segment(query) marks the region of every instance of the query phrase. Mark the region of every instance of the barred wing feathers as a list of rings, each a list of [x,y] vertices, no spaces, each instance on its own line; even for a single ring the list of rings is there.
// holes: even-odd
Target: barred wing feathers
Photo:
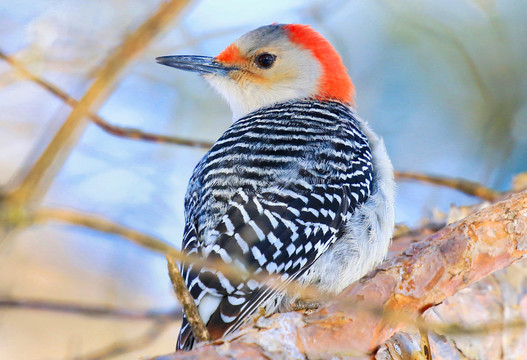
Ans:
[[[288,110],[289,114],[276,123],[277,114],[266,121],[274,112],[270,108],[262,115],[260,110],[241,119],[229,129],[197,167],[190,185],[187,204],[187,227],[184,239],[185,251],[199,255],[211,260],[231,264],[254,274],[278,276],[284,281],[262,283],[252,279],[229,279],[214,269],[194,269],[190,264],[183,264],[182,271],[190,291],[199,307],[212,298],[217,299],[214,310],[208,312],[207,327],[214,339],[235,330],[260,307],[280,298],[280,293],[287,284],[302,275],[338,238],[339,231],[360,204],[365,202],[370,192],[369,186],[372,180],[371,157],[367,141],[360,131],[351,113],[346,107],[333,103],[309,103],[297,102],[280,108]],[[252,151],[240,156],[240,152],[236,150],[236,166],[251,164],[252,174],[240,177],[229,172],[230,151],[238,144],[249,142]],[[191,349],[195,340],[185,319],[178,341],[178,348]],[[296,152],[293,145],[289,154],[280,150],[280,142],[287,143],[288,139],[308,143],[304,152]],[[270,124],[265,138],[252,136],[260,129]],[[270,143],[275,143],[276,159],[269,161]],[[290,121],[305,121],[304,127],[291,126]],[[213,230],[202,225],[212,223],[215,215],[217,220]],[[210,165],[211,160],[222,164],[222,170]],[[265,181],[256,184],[253,180],[266,175]],[[267,153],[266,158],[259,162],[256,155]],[[206,208],[206,217],[199,210],[200,206]],[[206,236],[213,237],[215,241],[205,241]],[[303,113],[290,109],[303,108]]]

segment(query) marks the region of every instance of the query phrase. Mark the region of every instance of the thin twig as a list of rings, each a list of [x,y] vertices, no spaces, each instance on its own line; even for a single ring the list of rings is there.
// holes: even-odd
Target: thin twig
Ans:
[[[195,140],[145,132],[139,129],[127,127],[123,127],[111,124],[96,114],[90,113],[89,115],[95,124],[105,131],[113,135],[130,139],[182,145],[187,146],[200,147],[204,149],[209,149],[214,144],[207,141]],[[401,180],[416,180],[444,186],[455,189],[472,196],[475,196],[484,200],[495,201],[501,194],[478,183],[460,178],[449,178],[424,174],[420,173],[396,171],[394,176]],[[6,55],[0,51],[0,58],[2,58],[11,65],[24,76],[41,86],[71,106],[76,106],[79,102],[56,86],[40,78],[29,71],[15,59]]]
[[[166,258],[167,259],[168,271],[176,295],[183,308],[187,319],[192,329],[192,333],[198,342],[209,341],[211,337],[201,317],[200,316],[196,305],[194,299],[190,293],[180,272],[176,261],[171,257],[167,255]]]
[[[111,124],[96,114],[90,113],[89,115],[95,124],[105,131],[113,135],[130,139],[182,145],[185,146],[200,147],[204,149],[209,149],[214,144],[211,142],[198,140],[194,140],[178,137],[145,132],[139,129],[127,127],[123,127]],[[452,188],[472,196],[475,196],[484,200],[494,201],[501,196],[501,194],[476,182],[471,181],[459,178],[449,178],[424,174],[420,173],[396,171],[394,176],[401,180],[416,180]],[[56,86],[40,78],[26,69],[16,60],[6,55],[0,51],[0,58],[2,58],[19,71],[22,75],[46,89],[61,99],[67,104],[71,106],[77,105],[78,101]]]
[[[144,348],[153,343],[166,329],[172,322],[164,320],[158,320],[143,334],[129,340],[119,341],[83,356],[74,357],[74,360],[104,360]]]
[[[121,225],[106,219],[100,216],[66,209],[42,208],[35,212],[33,220],[36,223],[40,223],[52,221],[59,221],[94,229],[103,232],[111,234],[119,235],[128,240],[136,244],[163,254],[169,254],[175,257],[179,260],[183,259],[184,255],[175,248],[161,240],[154,237]]]
[[[419,327],[420,342],[421,352],[424,357],[424,359],[422,360],[432,360],[431,347],[428,333],[428,329],[424,327]],[[421,321],[422,319],[422,314],[420,314],[417,320],[417,321]]]
[[[52,138],[49,144],[29,170],[24,170],[21,180],[10,195],[10,199],[13,204],[20,206],[27,206],[30,200],[36,200],[46,192],[55,176],[73,148],[75,142],[86,125],[83,120],[92,110],[97,108],[110,93],[119,76],[130,62],[149,44],[151,40],[175,18],[189,1],[185,0],[174,0],[166,2],[162,2],[157,11],[128,36],[119,48],[110,55],[91,86],[80,101],[76,105],[61,127]]]
[[[198,358],[204,354],[210,359],[225,357],[225,352],[235,348],[238,353],[252,350],[252,358],[265,359],[281,353],[295,353],[308,358],[330,358],[357,353],[367,356],[395,333],[412,321],[418,321],[418,316],[422,311],[440,303],[450,296],[495,271],[505,267],[527,255],[527,190],[490,206],[471,215],[458,223],[450,225],[427,239],[413,245],[403,254],[385,263],[367,277],[346,289],[333,300],[313,314],[304,317],[300,314],[287,313],[274,315],[258,327],[245,327],[231,337],[223,339],[222,343],[203,346],[186,353],[176,353],[164,359]],[[521,320],[509,323],[497,322],[491,325],[500,331],[504,328],[521,327],[525,325]],[[487,323],[475,328],[462,328],[464,334],[490,331]],[[451,335],[461,328],[454,326],[443,330]],[[440,325],[429,323],[422,327],[439,330]],[[392,321],[391,314],[397,318],[406,318],[406,321]],[[378,311],[364,311],[368,308]]]
[[[128,127],[123,127],[111,124],[102,119],[101,117],[93,115],[91,118],[95,124],[105,131],[113,135],[129,139],[146,141],[160,143],[174,144],[192,147],[196,147],[208,149],[214,144],[208,141],[187,139],[185,138],[145,132],[139,129]]]
[[[105,317],[122,319],[127,320],[138,320],[153,319],[157,320],[162,319],[169,320],[180,319],[180,311],[171,311],[171,312],[151,310],[146,311],[142,311],[87,305],[83,305],[75,303],[58,302],[47,300],[13,299],[8,298],[6,299],[0,299],[0,308],[5,308],[44,311],[67,313],[92,317]]]
[[[445,324],[434,322],[426,322],[428,321],[417,322],[417,325],[423,329],[425,329],[444,335],[457,336],[461,335],[472,336],[482,335],[492,333],[500,332],[506,330],[525,329],[526,325],[525,320],[518,318],[510,321],[498,321],[488,322],[477,325],[461,326],[455,323],[449,323]]]
[[[173,136],[145,132],[139,129],[114,125],[110,123],[95,113],[88,113],[89,118],[98,126],[103,130],[112,135],[129,139],[182,145],[186,146],[199,147],[207,149],[214,145],[209,141],[194,140]],[[60,99],[66,104],[72,107],[76,107],[79,101],[69,95],[63,90],[57,86],[41,78],[28,70],[16,59],[6,54],[0,50],[0,57],[14,68],[21,75],[45,89]]]
[[[193,255],[188,255],[181,252],[169,244],[157,238],[129,228],[111,221],[100,216],[66,209],[42,208],[35,212],[33,220],[36,223],[43,223],[51,221],[58,221],[94,229],[98,231],[121,236],[121,237],[138,245],[169,256],[178,261],[183,261],[194,264],[196,267],[213,269],[218,271],[230,279],[241,280],[255,279],[260,282],[267,283],[281,283],[280,276],[272,276],[261,274],[252,274],[236,266],[220,261],[212,261]],[[286,286],[284,290],[291,294],[300,295],[307,298],[318,298],[320,295],[316,288],[309,286],[302,286],[296,283],[291,283]]]
[[[41,208],[36,211],[33,220],[36,223],[43,223],[53,221],[63,222],[89,228],[105,233],[117,235],[135,244],[162,254],[170,256],[178,261],[186,261],[196,265],[198,267],[205,267],[212,268],[221,272],[230,278],[241,279],[246,276],[250,276],[249,273],[225,263],[215,262],[192,255],[187,255],[181,252],[169,244],[160,239],[155,237],[113,222],[101,216],[76,211],[67,209]]]
[[[503,195],[502,194],[492,189],[486,187],[476,182],[460,178],[453,178],[410,172],[394,171],[396,179],[403,180],[415,180],[452,188],[469,195],[477,197],[481,199],[493,202]]]

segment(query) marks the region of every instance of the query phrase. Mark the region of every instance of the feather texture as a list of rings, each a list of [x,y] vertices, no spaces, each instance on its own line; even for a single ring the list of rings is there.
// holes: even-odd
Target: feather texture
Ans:
[[[190,264],[182,263],[181,270],[187,285],[213,338],[218,338],[239,328],[258,308],[263,307],[269,312],[275,311],[283,296],[283,289],[289,282],[302,277],[302,283],[310,283],[306,275],[317,260],[341,238],[348,235],[350,221],[353,215],[370,197],[374,181],[372,154],[367,136],[361,130],[360,124],[348,106],[338,102],[309,99],[275,104],[255,111],[236,121],[220,138],[196,167],[190,181],[185,201],[186,226],[183,241],[183,251],[215,261],[224,262],[248,271],[264,275],[280,275],[283,283],[260,283],[252,279],[230,280],[216,270],[206,268],[196,269]],[[191,349],[195,342],[185,318],[178,340],[178,349]]]

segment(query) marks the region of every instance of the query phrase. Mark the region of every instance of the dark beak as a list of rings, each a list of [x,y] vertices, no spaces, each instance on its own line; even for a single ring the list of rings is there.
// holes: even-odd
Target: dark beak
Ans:
[[[161,64],[172,67],[187,71],[196,72],[200,74],[214,74],[226,76],[230,72],[239,68],[231,66],[226,66],[216,60],[212,57],[205,56],[181,55],[175,55],[173,56],[165,56],[157,57],[156,61]]]

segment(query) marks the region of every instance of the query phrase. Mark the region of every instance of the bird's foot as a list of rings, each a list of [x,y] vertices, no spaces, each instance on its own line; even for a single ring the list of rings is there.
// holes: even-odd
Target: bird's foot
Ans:
[[[292,305],[293,312],[294,311],[299,311],[303,310],[306,311],[313,311],[317,309],[322,306],[321,302],[309,299],[297,299]]]
[[[259,307],[257,311],[253,316],[253,321],[256,323],[261,317],[265,317],[266,316],[266,312],[264,307]]]

